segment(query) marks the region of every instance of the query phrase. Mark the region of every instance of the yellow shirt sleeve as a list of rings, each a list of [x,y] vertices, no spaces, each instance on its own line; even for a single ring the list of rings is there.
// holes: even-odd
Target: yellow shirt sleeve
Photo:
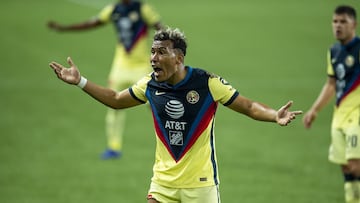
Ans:
[[[110,4],[108,5],[102,9],[98,15],[97,16],[97,17],[101,22],[106,23],[110,21],[111,19],[111,13],[113,12],[115,4]]]
[[[327,74],[331,76],[334,76],[334,73],[331,61],[330,50],[327,52]]]
[[[149,4],[145,3],[143,3],[141,9],[141,14],[143,18],[147,25],[154,25],[159,22],[160,22],[160,16]]]
[[[145,93],[146,93],[147,85],[147,84],[151,79],[151,74],[150,74],[146,76],[145,76],[132,86],[131,89],[133,94],[136,98],[137,99],[143,101],[144,103],[148,101],[147,100]]]
[[[226,80],[220,77],[216,76],[211,76],[209,79],[209,88],[214,100],[214,101],[219,102],[222,104],[226,104],[234,95],[237,91],[237,90],[230,85]]]

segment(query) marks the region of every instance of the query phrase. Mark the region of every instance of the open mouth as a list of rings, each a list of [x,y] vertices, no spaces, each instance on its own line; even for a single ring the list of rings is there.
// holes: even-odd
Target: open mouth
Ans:
[[[341,33],[341,30],[336,30],[336,35],[341,35],[342,31]]]
[[[160,73],[162,70],[163,69],[153,66],[154,75],[157,77],[158,77]]]
[[[153,68],[154,72],[160,72],[162,70],[159,68],[155,67]]]

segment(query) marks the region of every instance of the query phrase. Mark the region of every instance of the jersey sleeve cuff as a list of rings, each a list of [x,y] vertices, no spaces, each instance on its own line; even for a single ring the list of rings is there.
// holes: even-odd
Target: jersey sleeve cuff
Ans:
[[[226,106],[230,105],[235,99],[239,94],[240,93],[236,91],[230,99],[225,103],[222,105]]]
[[[138,98],[134,93],[132,89],[133,88],[129,88],[130,95],[135,99],[142,103],[146,103],[146,102]]]

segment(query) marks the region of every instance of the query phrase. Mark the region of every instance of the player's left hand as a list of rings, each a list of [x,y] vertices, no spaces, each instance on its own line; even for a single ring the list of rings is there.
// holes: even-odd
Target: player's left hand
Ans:
[[[277,112],[276,117],[276,121],[279,125],[283,126],[287,126],[290,122],[296,118],[296,115],[299,115],[303,113],[302,111],[289,111],[290,106],[294,103],[291,101],[289,101],[286,105],[282,106]]]

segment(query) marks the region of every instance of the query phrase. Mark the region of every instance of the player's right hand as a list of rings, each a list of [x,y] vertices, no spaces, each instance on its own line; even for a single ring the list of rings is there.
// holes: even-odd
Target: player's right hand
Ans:
[[[81,76],[79,71],[78,69],[69,56],[67,59],[67,61],[70,66],[71,67],[67,68],[62,65],[58,63],[53,61],[49,65],[54,71],[58,78],[67,83],[75,85],[79,83],[80,81]]]

